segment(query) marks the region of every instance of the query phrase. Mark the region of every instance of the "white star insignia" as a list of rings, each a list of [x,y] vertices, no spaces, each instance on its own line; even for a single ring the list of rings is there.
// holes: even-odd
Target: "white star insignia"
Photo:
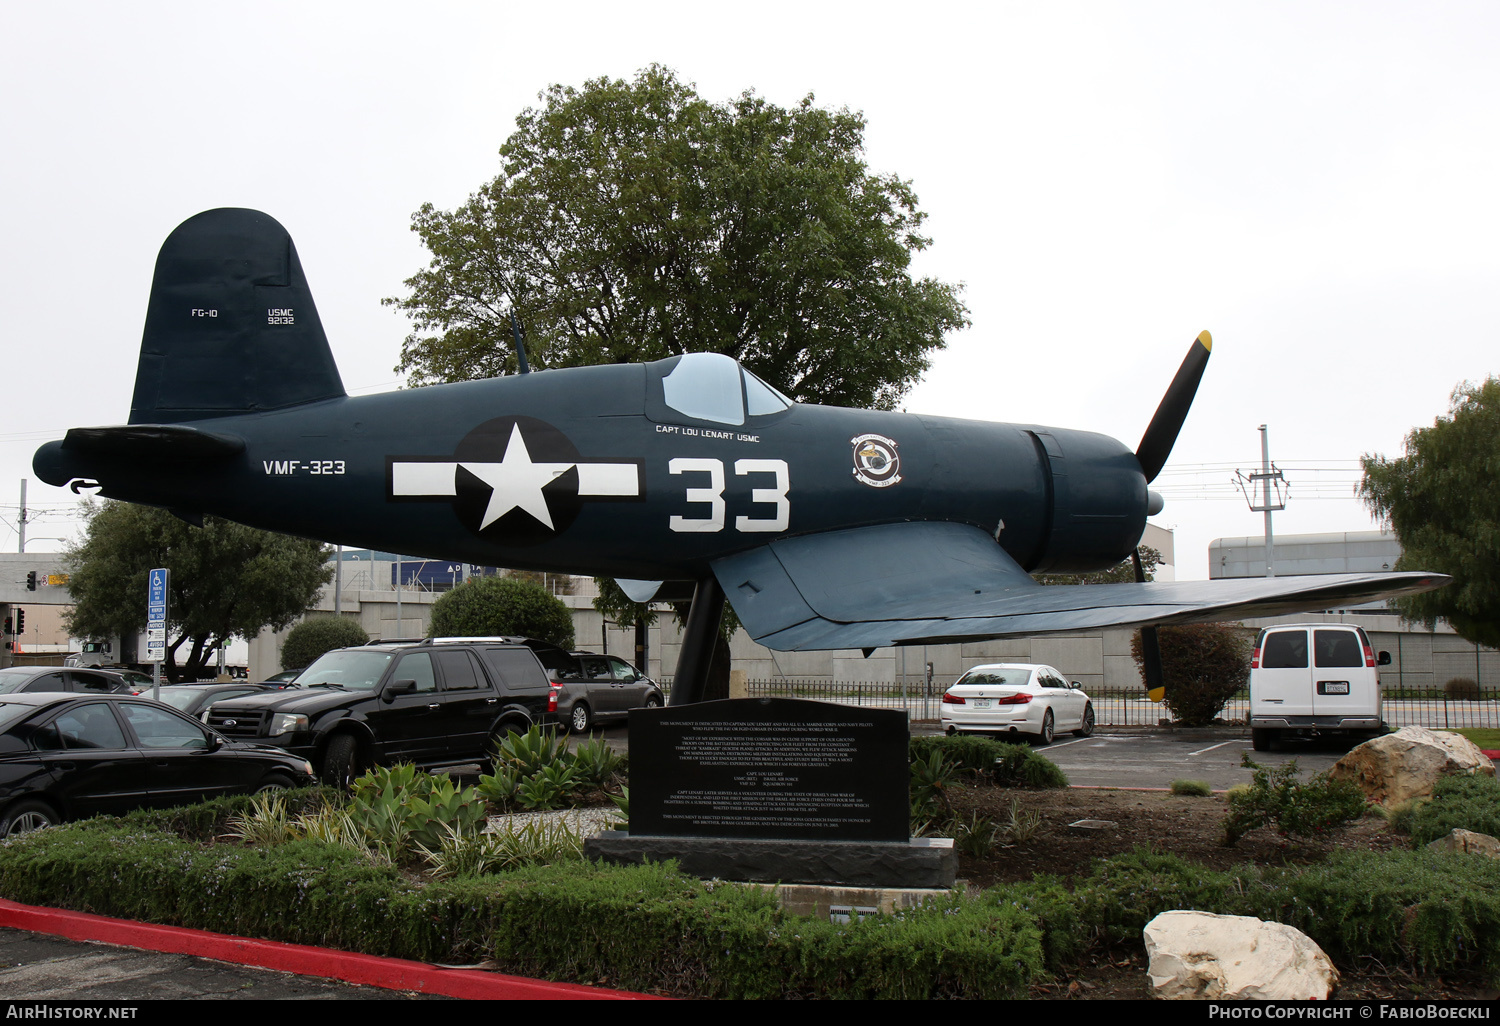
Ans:
[[[520,508],[551,530],[554,526],[543,492],[544,487],[573,467],[574,463],[533,463],[518,424],[514,425],[501,463],[459,463],[460,465],[491,487],[492,493],[480,526],[481,531],[512,510]]]

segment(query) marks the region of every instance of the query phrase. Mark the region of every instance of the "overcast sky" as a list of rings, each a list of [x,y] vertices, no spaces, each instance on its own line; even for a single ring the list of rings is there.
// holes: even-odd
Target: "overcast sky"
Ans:
[[[863,111],[870,168],[912,180],[934,241],[917,272],[965,284],[974,327],[955,336],[906,404],[907,410],[1100,430],[1134,447],[1193,337],[1207,327],[1216,344],[1197,402],[1158,487],[1169,500],[1157,522],[1177,530],[1178,577],[1203,577],[1212,538],[1262,534],[1263,521],[1232,488],[1233,471],[1259,464],[1261,423],[1292,488],[1276,534],[1371,529],[1353,490],[1362,453],[1399,454],[1404,433],[1445,413],[1453,385],[1496,373],[1500,240],[1500,6],[1493,3],[898,3],[579,3],[555,6],[468,2],[0,3],[0,184],[0,292],[6,317],[3,420],[0,424],[0,547],[14,552],[20,479],[30,477],[28,551],[55,549],[78,528],[71,495],[32,477],[32,451],[72,426],[125,422],[154,258],[170,229],[196,212],[221,205],[261,208],[294,236],[346,386],[355,393],[390,389],[406,321],[378,304],[426,261],[407,225],[423,201],[451,209],[498,172],[497,148],[542,88],[666,64],[716,102],[750,89],[786,106],[813,92],[819,104]]]

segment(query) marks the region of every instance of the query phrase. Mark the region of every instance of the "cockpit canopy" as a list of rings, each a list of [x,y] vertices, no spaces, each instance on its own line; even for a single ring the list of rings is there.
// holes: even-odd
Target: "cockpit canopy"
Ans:
[[[747,418],[779,413],[791,407],[792,401],[726,355],[711,353],[690,353],[654,364],[653,369],[659,369],[663,400],[667,409],[687,418],[728,425],[743,425]]]

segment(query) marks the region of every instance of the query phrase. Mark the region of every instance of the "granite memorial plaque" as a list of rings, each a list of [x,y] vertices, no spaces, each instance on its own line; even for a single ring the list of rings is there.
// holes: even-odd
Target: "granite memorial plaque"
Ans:
[[[905,712],[790,699],[727,700],[656,709],[635,709],[630,712],[630,835],[723,838],[906,842],[908,838],[908,726]]]

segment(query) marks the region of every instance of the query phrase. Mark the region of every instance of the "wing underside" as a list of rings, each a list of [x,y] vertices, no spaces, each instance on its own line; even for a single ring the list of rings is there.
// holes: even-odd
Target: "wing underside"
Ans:
[[[714,572],[745,628],[757,642],[777,651],[859,649],[1231,619],[1346,606],[1429,590],[1448,582],[1444,575],[1425,573],[1368,573],[1203,581],[1044,587],[1036,584],[983,530],[969,525],[934,522],[906,522],[779,539],[761,548],[715,561]]]

